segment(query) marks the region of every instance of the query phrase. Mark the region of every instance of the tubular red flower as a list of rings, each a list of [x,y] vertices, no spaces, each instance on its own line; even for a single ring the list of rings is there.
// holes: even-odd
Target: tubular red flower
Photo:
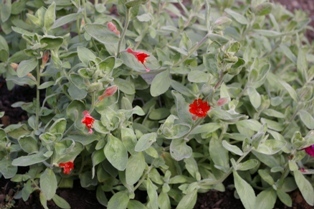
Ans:
[[[150,69],[146,67],[145,63],[144,63],[149,56],[149,54],[143,52],[135,51],[130,48],[129,47],[126,51],[131,54],[135,56],[137,60],[143,64],[147,72],[151,71],[150,70]]]
[[[63,173],[68,175],[72,171],[74,167],[74,163],[72,161],[68,161],[70,162],[59,163],[59,167],[62,168],[63,168]]]
[[[314,145],[310,145],[312,146],[307,147],[304,149],[307,154],[313,157],[314,157]]]
[[[88,111],[83,111],[83,116],[84,116],[82,120],[80,121],[88,128],[89,132],[89,133],[93,133],[92,126],[93,128],[93,124],[95,120],[90,114]]]
[[[189,106],[189,112],[194,115],[198,117],[206,117],[207,113],[210,109],[210,107],[207,101],[203,101],[202,99],[195,99]]]

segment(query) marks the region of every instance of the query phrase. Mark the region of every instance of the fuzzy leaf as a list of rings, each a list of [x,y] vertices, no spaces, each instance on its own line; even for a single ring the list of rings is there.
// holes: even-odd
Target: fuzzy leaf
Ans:
[[[51,29],[54,29],[64,25],[73,21],[77,20],[79,18],[80,14],[78,13],[72,13],[74,14],[69,14],[61,17],[55,21],[53,25],[52,24]]]
[[[178,205],[176,208],[177,209],[193,209],[197,199],[197,190],[194,190],[190,192],[183,196]]]
[[[41,191],[44,195],[47,200],[50,200],[55,196],[57,188],[57,179],[55,173],[52,171],[53,170],[48,168],[41,174],[40,179],[40,187]]]
[[[305,126],[309,129],[314,129],[314,119],[312,115],[308,112],[305,110],[300,110],[298,114],[299,114],[301,120]]]
[[[31,136],[24,136],[26,135],[22,136],[18,139],[18,142],[21,147],[25,152],[29,153],[33,153],[38,151],[38,146],[37,142],[38,143],[36,139]]]
[[[302,195],[307,203],[312,206],[314,205],[314,198],[313,193],[314,195],[314,190],[312,185],[304,176],[299,170],[296,170],[292,173],[294,173],[294,178],[299,189]]]
[[[225,9],[225,12],[228,14],[238,22],[241,24],[246,25],[249,23],[248,21],[243,15],[236,12],[230,9]]]
[[[234,145],[231,144],[225,140],[223,140],[222,143],[223,147],[229,151],[237,155],[242,156],[243,154],[242,150],[238,147]]]
[[[126,170],[125,169],[127,164],[128,154],[126,149],[120,139],[117,138],[111,135],[108,136],[108,141],[104,149],[104,153],[111,165],[120,171]]]
[[[108,205],[107,209],[126,209],[129,202],[129,198],[126,192],[121,191],[114,194],[110,199],[108,203]]]
[[[175,160],[179,161],[183,159],[188,158],[192,156],[192,148],[185,143],[187,142],[183,139],[175,139],[171,141],[170,147],[170,151],[171,155]]]
[[[256,198],[255,193],[252,187],[246,181],[242,179],[236,171],[233,171],[233,174],[235,185],[236,190],[239,196],[241,201],[246,209],[254,209],[255,207]]]
[[[258,194],[256,198],[256,209],[270,209],[274,208],[274,206],[276,202],[277,197],[276,192],[272,189],[266,189]]]
[[[56,17],[55,13],[56,7],[56,3],[54,2],[52,2],[46,11],[44,17],[44,26],[47,31],[50,29],[54,22]]]
[[[126,167],[126,181],[128,185],[132,185],[136,183],[144,173],[145,168],[147,164],[146,164],[144,156],[142,152],[139,152],[129,158]]]
[[[59,207],[63,209],[70,209],[71,207],[67,201],[61,197],[56,194],[55,194],[53,198],[52,198],[55,204]]]
[[[63,134],[66,129],[67,122],[65,118],[61,118],[57,120],[51,125],[50,129],[49,127],[49,132],[53,134]]]
[[[20,77],[20,78],[25,76],[33,70],[35,69],[38,64],[37,59],[35,58],[34,58],[27,60],[23,60],[19,65],[17,69],[17,76]]]
[[[12,165],[12,162],[6,158],[4,158],[0,160],[0,174],[2,174],[3,175],[5,179],[9,179],[13,177],[17,172],[17,168],[19,167]]]
[[[247,89],[249,98],[251,103],[255,109],[258,109],[261,104],[261,97],[259,93],[257,92],[255,88],[251,87],[250,87]]]
[[[166,92],[169,88],[171,84],[171,79],[170,74],[168,70],[166,70],[156,75],[152,82],[150,90],[151,95],[154,97],[158,96]]]
[[[137,143],[135,147],[135,151],[138,152],[139,152],[143,151],[147,149],[155,142],[157,138],[157,134],[155,133],[147,133],[149,134],[145,134],[141,136]]]

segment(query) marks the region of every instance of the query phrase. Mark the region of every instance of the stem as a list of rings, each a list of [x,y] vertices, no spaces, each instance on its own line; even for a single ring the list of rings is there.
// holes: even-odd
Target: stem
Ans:
[[[36,110],[35,127],[37,132],[39,128],[39,117],[41,112],[40,109],[41,109],[40,106],[40,89],[39,91],[40,82],[41,72],[40,67],[38,64],[36,68],[37,73],[36,78],[37,76],[36,81],[37,79],[36,84]]]
[[[210,34],[211,33],[207,33],[202,39],[201,41],[197,43],[194,47],[191,48],[186,56],[182,59],[176,62],[172,67],[176,67],[182,63],[187,59],[202,45],[207,39]]]
[[[225,74],[225,70],[222,70],[220,73],[219,78],[216,84],[215,85],[214,89],[216,90],[221,84],[223,80],[223,78]]]
[[[212,183],[210,184],[214,185],[220,183],[221,183],[230,175],[234,168],[233,167],[232,165],[227,172],[219,179],[218,179]],[[251,148],[245,152],[236,162],[236,164],[239,164],[252,150],[252,148]],[[199,182],[207,181],[206,180],[206,179],[204,179]]]
[[[134,188],[134,190],[132,191],[134,191],[143,183],[146,178],[146,177],[150,172],[153,167],[151,166],[149,166],[148,170],[146,172],[139,181]]]
[[[120,52],[121,44],[125,37],[126,32],[129,24],[129,10],[127,7],[126,12],[126,14],[124,27],[122,33],[121,32],[121,37],[118,43],[117,53],[117,57],[119,56]]]
[[[292,123],[290,121],[294,121],[294,120],[298,113],[302,108],[301,109],[300,105],[297,105],[297,106],[293,114],[289,119],[289,120],[288,119],[286,123],[285,121],[286,125],[286,126],[282,132],[282,135],[285,135],[289,130],[289,128]]]

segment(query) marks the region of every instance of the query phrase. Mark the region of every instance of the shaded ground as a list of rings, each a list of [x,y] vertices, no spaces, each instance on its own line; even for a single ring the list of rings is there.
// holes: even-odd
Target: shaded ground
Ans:
[[[29,87],[16,87],[11,91],[7,91],[5,80],[0,76],[0,111],[5,111],[5,116],[0,119],[0,124],[6,125],[18,123],[18,122],[27,120],[27,114],[19,108],[12,108],[10,105],[18,101],[32,101],[35,94],[34,90]],[[228,189],[224,192],[211,191],[203,194],[199,194],[195,209],[240,209],[244,208],[240,200],[235,198],[233,189]],[[2,178],[0,180],[0,209],[8,208],[19,209],[41,209],[42,207],[39,201],[38,194],[32,194],[30,198],[26,203],[21,200],[13,200],[13,196],[18,190],[18,185]],[[72,189],[59,189],[57,193],[59,195],[67,200],[73,209],[86,209],[90,208],[97,209],[105,208],[97,202],[95,191],[89,191],[84,189],[79,186],[79,182],[77,182]],[[273,2],[279,2],[286,6],[289,10],[302,9],[308,12],[312,20],[311,25],[314,28],[314,0],[270,0]],[[287,207],[278,201],[275,206],[276,209],[296,209],[300,208],[305,209],[309,209],[313,208],[306,203],[299,191],[295,191],[290,194],[293,200],[293,207]],[[306,35],[310,40],[314,40],[314,31],[309,30]],[[48,206],[51,209],[59,209],[54,203],[50,202]]]

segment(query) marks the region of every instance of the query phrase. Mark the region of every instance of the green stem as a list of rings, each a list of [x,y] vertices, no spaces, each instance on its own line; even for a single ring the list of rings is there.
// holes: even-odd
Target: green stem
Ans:
[[[117,53],[117,57],[119,56],[120,52],[121,44],[125,37],[126,32],[129,24],[129,10],[127,7],[126,12],[126,14],[124,27],[122,33],[121,32],[121,37],[118,43]]]
[[[176,67],[178,66],[186,60],[198,49],[199,49],[199,48],[207,39],[210,34],[211,33],[207,33],[202,39],[200,42],[199,42],[189,50],[188,54],[182,59],[176,62],[172,67]]]
[[[303,108],[299,106],[301,105],[297,105],[297,106],[293,114],[285,123],[286,126],[282,132],[283,137],[290,129],[289,128],[292,123],[289,121],[294,121],[294,120],[298,113],[298,112]]]
[[[225,69],[221,71],[219,77],[218,81],[217,82],[214,87],[215,90],[219,89],[218,88],[221,84],[223,80],[225,73]]]
[[[153,167],[154,166],[149,166],[148,170],[146,172],[139,181],[134,188],[133,192],[134,191],[137,190],[138,187],[143,183],[147,176],[150,172]]]
[[[39,64],[36,69],[37,70],[36,81],[36,112],[35,127],[37,132],[39,129],[39,117],[41,112],[40,109],[41,109],[40,106],[40,92],[39,88],[40,84],[41,70]]]
[[[214,182],[210,184],[215,185],[221,183],[231,174],[234,169],[232,165],[227,172],[220,178],[215,181],[216,182]],[[243,154],[236,162],[236,164],[239,164],[252,150],[252,148],[251,148],[244,153]],[[206,180],[206,179],[204,179],[199,182],[207,181]]]

